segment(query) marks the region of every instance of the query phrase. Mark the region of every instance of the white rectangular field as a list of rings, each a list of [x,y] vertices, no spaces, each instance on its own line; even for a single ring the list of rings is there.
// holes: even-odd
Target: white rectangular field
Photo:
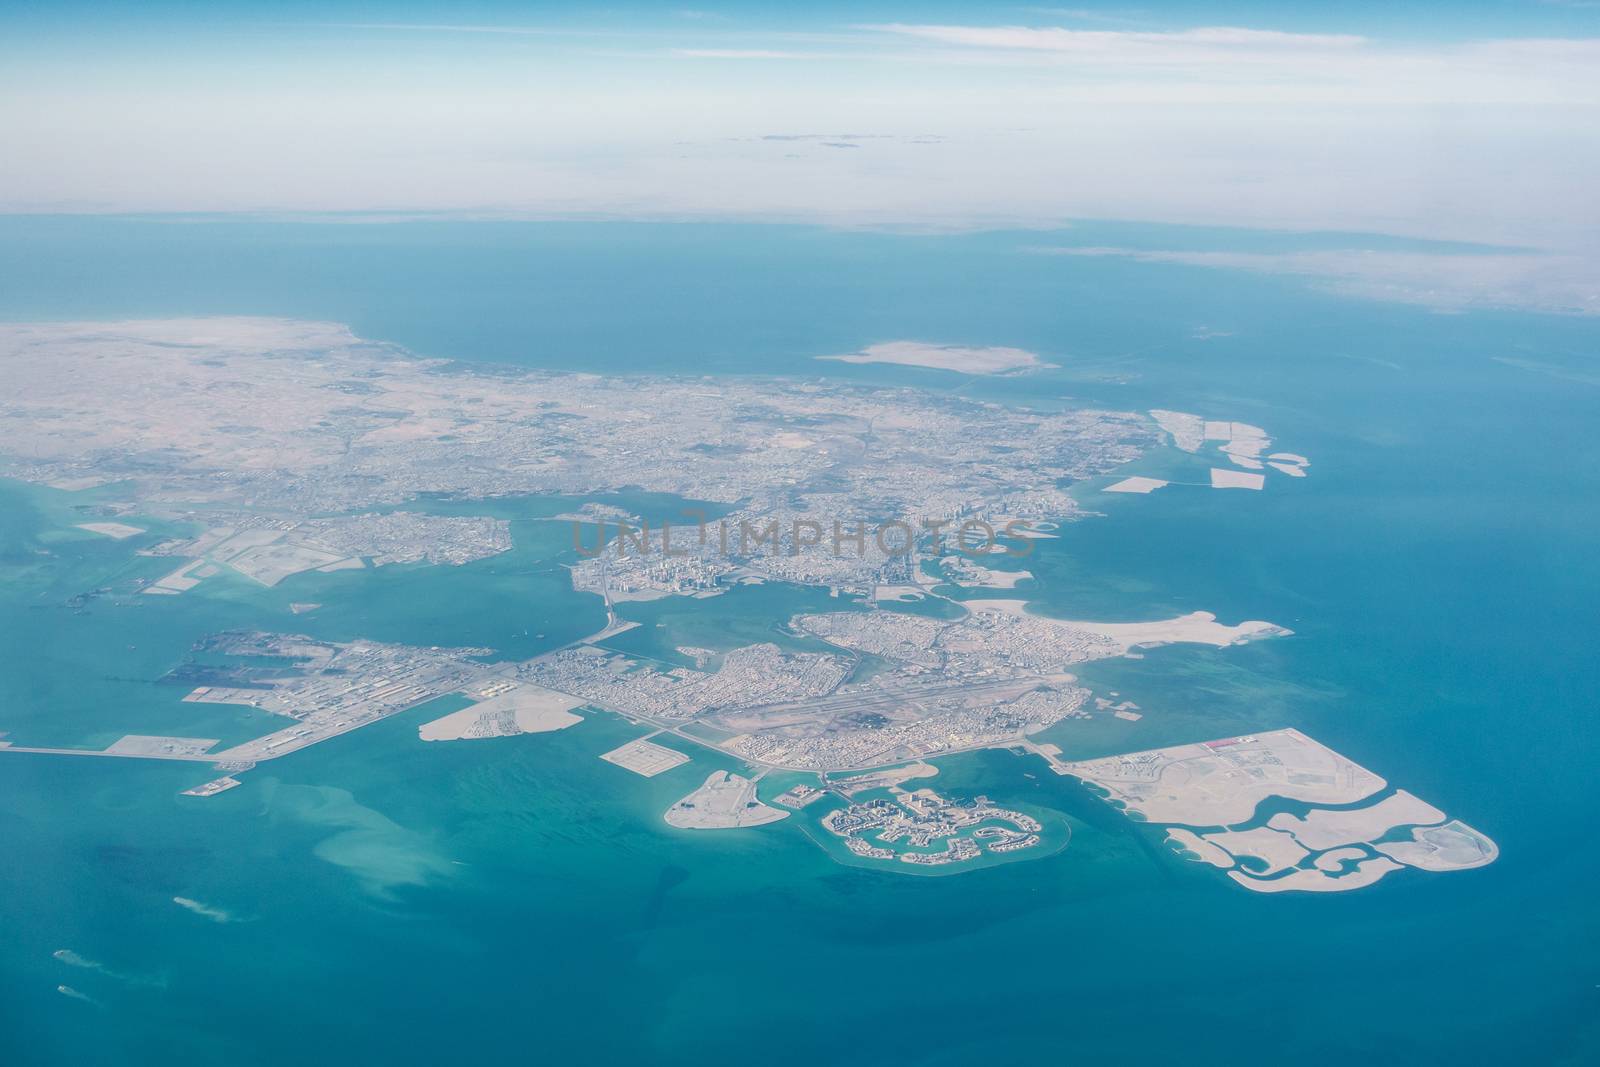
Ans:
[[[78,524],[76,528],[120,540],[146,532],[140,528],[116,522],[94,522],[90,523]]]
[[[1263,488],[1265,479],[1263,475],[1240,471],[1217,468],[1211,468],[1211,487],[1220,489],[1237,488],[1241,489],[1258,490]]]
[[[1110,493],[1129,493],[1146,494],[1167,485],[1168,481],[1141,476],[1134,476],[1122,480],[1106,487],[1102,491]]]
[[[652,777],[690,761],[690,757],[678,751],[654,744],[647,740],[639,739],[628,743],[612,751],[602,754],[600,758],[615,764],[644,777]]]

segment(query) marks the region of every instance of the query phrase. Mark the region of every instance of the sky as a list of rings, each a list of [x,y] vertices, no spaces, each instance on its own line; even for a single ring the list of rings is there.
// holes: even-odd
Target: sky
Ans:
[[[1600,164],[1600,0],[1302,4],[1255,2],[1065,6],[943,3],[688,4],[436,3],[87,4],[68,2],[0,7],[0,212],[441,212],[522,217],[749,219],[917,229],[1059,226],[1083,218],[1375,233],[1488,244],[1549,255],[1542,269],[1585,262],[1600,242],[1600,199],[1590,189]],[[1585,287],[1583,269],[1560,284]]]

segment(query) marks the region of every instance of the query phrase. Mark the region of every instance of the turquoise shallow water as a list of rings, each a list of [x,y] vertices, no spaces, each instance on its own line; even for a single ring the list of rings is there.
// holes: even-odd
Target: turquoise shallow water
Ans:
[[[243,787],[202,802],[177,796],[205,767],[24,756],[0,757],[0,1049],[11,1062],[438,1061],[471,1055],[538,1058],[956,1063],[1106,1057],[1228,1063],[1241,1048],[1307,1062],[1591,1062],[1600,1052],[1596,850],[1587,841],[1600,745],[1593,729],[1600,475],[1594,322],[1503,313],[1451,314],[1338,298],[1283,278],[1027,253],[1037,243],[1260,246],[1306,240],[1135,227],[929,238],[774,228],[430,223],[378,226],[0,219],[0,316],[13,319],[237,312],[330,318],[427,354],[581,369],[835,374],[1013,399],[1191,410],[1257,423],[1313,462],[1311,477],[1250,495],[1173,487],[1148,497],[1082,496],[1106,517],[1069,526],[1026,561],[1040,607],[1062,616],[1135,618],[1200,609],[1291,626],[1296,636],[1223,651],[1176,647],[1085,670],[1087,680],[1139,702],[1146,717],[1058,727],[1056,741],[1084,756],[1292,724],[1497,839],[1503,854],[1490,868],[1445,876],[1404,872],[1350,895],[1258,897],[1158,849],[1154,837],[1031,760],[990,752],[948,760],[933,787],[1061,813],[1073,832],[1065,852],[954,877],[913,878],[835,863],[795,818],[750,833],[698,834],[666,828],[659,814],[722,763],[710,755],[647,781],[594,758],[639,732],[602,714],[562,733],[446,746],[416,741],[422,709],[256,769]],[[407,568],[291,579],[273,591],[215,580],[180,598],[123,597],[118,584],[161,568],[122,544],[69,530],[93,495],[63,493],[0,485],[0,727],[20,742],[97,746],[126,731],[241,738],[269,727],[241,710],[185,705],[156,681],[204,633],[234,625],[493,648],[520,657],[599,627],[604,615],[552,562],[570,535],[533,502],[506,502],[517,550],[460,570]],[[944,373],[813,364],[810,357],[898,337],[1030,347],[1064,366],[1041,378],[975,383]],[[704,604],[720,622],[658,602],[625,609],[645,625],[612,643],[655,655],[679,643],[722,647],[764,637],[805,595],[750,588]],[[1204,466],[1169,452],[1128,471],[1196,480]]]

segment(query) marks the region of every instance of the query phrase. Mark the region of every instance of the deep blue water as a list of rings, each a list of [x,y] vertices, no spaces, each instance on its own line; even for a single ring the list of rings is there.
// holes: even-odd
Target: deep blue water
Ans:
[[[1135,618],[1201,609],[1292,626],[1296,637],[1226,650],[1171,648],[1083,672],[1140,703],[1146,718],[1061,729],[1062,745],[1084,756],[1292,724],[1495,838],[1502,858],[1488,869],[1435,876],[1407,870],[1350,895],[1258,897],[1156,848],[1154,838],[1033,762],[994,752],[950,761],[935,784],[1066,813],[1074,840],[1060,855],[946,878],[907,878],[834,863],[793,820],[747,833],[697,836],[665,828],[659,813],[717,765],[709,756],[647,782],[594,759],[632,731],[600,715],[559,734],[455,745],[420,745],[415,712],[251,771],[245,787],[195,805],[173,795],[197,780],[184,766],[17,756],[0,762],[0,1049],[13,1062],[438,1061],[466,1055],[601,1062],[741,1056],[760,1062],[1235,1061],[1240,1053],[1306,1062],[1593,1062],[1600,1054],[1595,770],[1600,506],[1600,329],[1593,320],[1495,312],[1453,315],[1329,295],[1295,278],[1029,252],[1053,244],[1260,249],[1333,246],[1354,239],[1101,225],[1051,233],[903,236],[778,227],[472,223],[367,224],[0,218],[0,316],[11,320],[254,313],[330,319],[426,355],[611,372],[821,373],[1029,402],[1173,408],[1264,425],[1280,447],[1312,457],[1311,477],[1252,494],[1172,487],[1146,498],[1080,494],[1106,517],[1069,526],[1030,559],[1032,598],[1063,616]],[[101,744],[121,726],[216,737],[258,725],[173,701],[150,683],[202,634],[229,624],[499,647],[519,656],[593,627],[594,606],[564,590],[550,527],[519,519],[516,553],[446,575],[420,567],[294,579],[272,592],[212,581],[181,598],[102,598],[74,615],[66,598],[149,566],[126,545],[69,534],[72,497],[7,485],[0,494],[0,730],[59,743]],[[940,372],[817,364],[811,358],[896,338],[1030,347],[1063,369],[1027,379],[975,382]],[[766,591],[705,603],[726,616],[669,645],[764,634],[790,601]],[[1168,451],[1128,469],[1196,480],[1205,464]],[[665,605],[639,605],[637,618],[685,627]],[[172,904],[177,895],[228,914],[224,923]],[[52,959],[59,948],[104,965],[100,971]],[[299,599],[329,606],[289,617]]]

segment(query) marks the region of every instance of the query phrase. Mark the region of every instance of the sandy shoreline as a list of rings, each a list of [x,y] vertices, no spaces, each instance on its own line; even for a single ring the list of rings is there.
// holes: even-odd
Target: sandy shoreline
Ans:
[[[856,353],[815,357],[820,360],[857,364],[891,364],[952,371],[969,374],[1003,374],[1026,370],[1051,368],[1055,366],[1041,360],[1034,353],[1021,349],[995,346],[975,347],[940,345],[914,341],[893,341],[870,345]]]
[[[1199,643],[1221,648],[1267,637],[1292,635],[1292,631],[1262,620],[1248,620],[1232,626],[1217,623],[1214,613],[1199,611],[1167,619],[1133,623],[1111,623],[1075,620],[1062,620],[1028,612],[1026,600],[993,598],[961,601],[961,605],[974,612],[986,611],[1034,618],[1055,623],[1065,628],[1104,637],[1118,644],[1124,653],[1136,648],[1175,643]]]

